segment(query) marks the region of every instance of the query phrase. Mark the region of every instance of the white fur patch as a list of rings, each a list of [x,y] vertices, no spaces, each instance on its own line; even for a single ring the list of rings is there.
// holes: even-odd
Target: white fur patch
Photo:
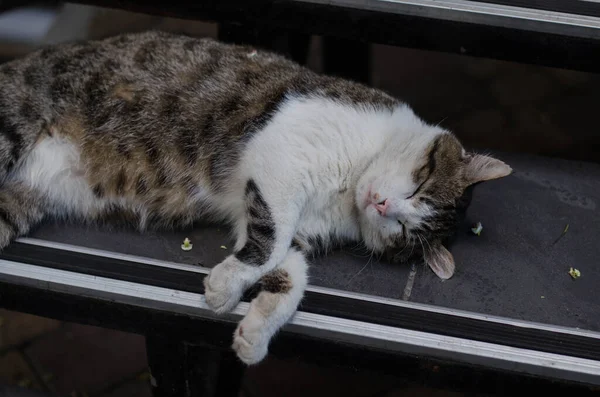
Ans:
[[[85,176],[85,171],[81,163],[79,148],[68,139],[57,135],[43,139],[33,148],[13,177],[23,182],[47,198],[54,216],[67,216],[72,214],[81,215],[87,215],[98,210],[101,204],[93,193]]]
[[[393,111],[349,106],[324,98],[300,98],[290,97],[280,108],[267,127],[251,140],[240,164],[240,180],[254,179],[273,210],[276,225],[291,228],[298,237],[314,235],[328,236],[332,234],[343,239],[358,239],[373,236],[374,241],[366,241],[376,246],[379,232],[385,235],[399,232],[393,228],[401,228],[396,219],[386,226],[363,206],[363,202],[369,185],[376,183],[381,191],[396,203],[397,208],[403,209],[401,199],[415,189],[411,174],[422,157],[424,151],[434,138],[446,131],[424,123],[409,107],[402,105]],[[417,212],[406,213],[417,222]],[[280,261],[284,252],[278,254]]]

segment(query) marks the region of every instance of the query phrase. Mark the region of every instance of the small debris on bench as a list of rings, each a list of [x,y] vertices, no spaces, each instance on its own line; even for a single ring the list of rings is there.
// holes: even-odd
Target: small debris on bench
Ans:
[[[22,377],[24,378],[20,378],[17,382],[17,385],[22,388],[28,389],[33,385],[33,381],[30,379],[26,377]]]
[[[193,247],[193,243],[192,245],[189,239],[190,238],[185,238],[183,244],[181,245],[181,249],[185,251],[190,251]]]
[[[581,272],[579,270],[572,267],[571,267],[569,271],[569,275],[574,279],[581,277]]]
[[[480,235],[482,231],[483,227],[481,223],[482,222],[477,222],[471,229],[471,230],[475,235],[480,236]]]
[[[226,249],[228,248],[224,245],[221,245],[220,248],[222,249]]]

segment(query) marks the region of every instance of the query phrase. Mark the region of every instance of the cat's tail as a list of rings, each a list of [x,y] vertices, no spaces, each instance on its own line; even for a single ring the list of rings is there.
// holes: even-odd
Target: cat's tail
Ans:
[[[43,218],[46,208],[41,197],[23,183],[13,178],[9,178],[12,172],[17,170],[35,144],[40,134],[40,129],[35,122],[28,122],[17,112],[11,113],[12,105],[3,104],[0,99],[0,251],[16,238],[29,232],[29,230]]]
[[[39,135],[39,132],[34,132],[37,128],[32,124],[20,119],[18,116],[13,116],[3,113],[4,109],[0,109],[0,184],[1,186],[7,177],[19,164],[34,145]]]
[[[26,234],[46,216],[47,206],[44,198],[24,184],[17,181],[9,181],[0,187],[0,251],[18,237]]]
[[[46,89],[40,89],[46,85],[26,73],[28,61],[14,60],[0,65],[0,186],[4,183],[8,175],[15,170],[28,152],[32,149],[41,133],[45,132],[47,121],[52,119],[45,104]],[[29,80],[35,80],[35,84]]]

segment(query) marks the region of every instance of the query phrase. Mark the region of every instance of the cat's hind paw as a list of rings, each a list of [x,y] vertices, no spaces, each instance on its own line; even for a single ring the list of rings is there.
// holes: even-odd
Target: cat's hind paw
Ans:
[[[265,358],[268,352],[269,335],[264,332],[261,327],[254,327],[246,321],[242,321],[238,326],[234,334],[234,339],[232,347],[241,361],[248,365],[257,364]]]
[[[209,274],[204,278],[205,296],[206,302],[211,309],[219,314],[231,311],[239,302],[244,292],[245,286],[243,269],[246,266],[234,257],[230,256],[221,263],[213,268]]]

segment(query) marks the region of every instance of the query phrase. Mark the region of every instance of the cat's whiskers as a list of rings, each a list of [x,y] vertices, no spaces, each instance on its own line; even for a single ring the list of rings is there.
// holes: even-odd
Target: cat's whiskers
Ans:
[[[416,234],[416,235],[418,238],[422,248],[422,252],[425,252],[425,250],[422,237],[420,235]]]
[[[447,119],[448,119],[449,116],[446,116],[435,125],[437,127],[439,127],[441,124],[442,123]]]
[[[353,280],[359,275],[368,267],[372,260],[375,252],[375,249],[372,249],[369,259],[365,265],[354,275],[353,275],[347,283],[346,286],[350,285]]]
[[[428,246],[430,251],[432,251],[432,248],[428,240],[424,235],[423,238],[424,240]]]
[[[412,255],[414,251],[415,244],[414,244],[416,241],[417,240],[413,238],[415,237],[410,236],[412,237],[410,242],[411,246],[411,251],[409,255],[409,257],[412,257]]]

